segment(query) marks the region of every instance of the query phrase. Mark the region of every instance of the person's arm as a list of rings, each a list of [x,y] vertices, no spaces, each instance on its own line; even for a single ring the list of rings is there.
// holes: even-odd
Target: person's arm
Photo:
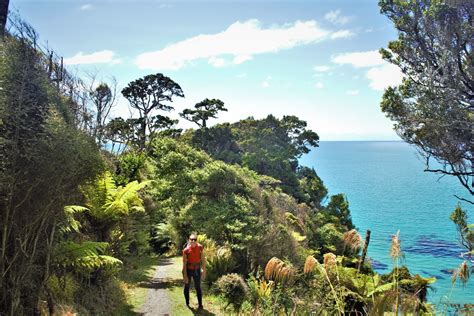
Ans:
[[[189,282],[187,274],[187,257],[185,252],[183,250],[183,266],[182,271],[184,283],[187,284]]]
[[[202,274],[202,278],[205,279],[206,275],[206,260],[204,252],[204,249],[202,249],[201,254],[201,264]]]

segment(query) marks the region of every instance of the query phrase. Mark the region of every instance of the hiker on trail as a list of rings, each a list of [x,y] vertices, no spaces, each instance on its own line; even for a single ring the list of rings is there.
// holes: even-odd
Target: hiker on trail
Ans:
[[[190,235],[188,244],[183,251],[183,268],[184,290],[184,294],[187,306],[189,307],[189,293],[191,277],[194,281],[194,284],[197,294],[199,309],[203,309],[202,301],[201,278],[204,279],[206,274],[206,262],[204,254],[204,249],[202,245],[197,242],[197,235],[193,233]]]

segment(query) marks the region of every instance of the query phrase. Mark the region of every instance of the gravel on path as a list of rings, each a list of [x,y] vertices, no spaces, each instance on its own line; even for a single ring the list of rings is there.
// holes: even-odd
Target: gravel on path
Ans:
[[[150,315],[159,316],[171,315],[172,310],[173,308],[171,300],[168,293],[168,289],[182,280],[176,278],[176,272],[174,271],[176,268],[175,260],[172,258],[161,258],[158,263],[158,266],[154,276],[150,281],[148,294],[145,302],[140,311],[143,315],[152,316]]]

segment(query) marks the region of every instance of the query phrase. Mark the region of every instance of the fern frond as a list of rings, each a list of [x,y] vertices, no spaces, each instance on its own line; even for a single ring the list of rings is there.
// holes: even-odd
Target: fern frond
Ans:
[[[83,271],[90,272],[99,268],[109,268],[123,264],[119,259],[103,254],[109,246],[109,244],[105,242],[99,242],[87,241],[80,244],[70,241],[61,243],[56,247],[55,252],[54,260],[56,264],[63,267],[67,267],[75,269],[77,271]]]
[[[91,184],[87,185],[82,188],[83,192],[86,197],[87,201],[87,205],[92,212],[99,212],[103,205],[107,203],[112,201],[117,189],[113,178],[109,172],[105,172],[97,177],[95,181]]]
[[[91,271],[101,268],[110,268],[124,264],[122,261],[114,257],[105,255],[94,255],[90,256],[82,257],[74,262],[72,266],[80,268],[85,268]]]
[[[74,218],[74,215],[78,213],[89,211],[89,209],[85,207],[74,205],[69,205],[64,207],[64,213],[65,217],[64,222],[59,224],[59,231],[63,233],[65,233],[78,232],[81,227],[81,223]]]

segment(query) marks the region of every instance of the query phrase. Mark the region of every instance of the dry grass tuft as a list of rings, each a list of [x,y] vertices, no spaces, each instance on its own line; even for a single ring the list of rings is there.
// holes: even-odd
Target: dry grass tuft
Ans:
[[[399,238],[399,235],[400,231],[397,231],[396,235],[392,235],[392,238],[390,250],[390,255],[393,260],[396,260],[403,256],[401,249],[401,242]]]
[[[294,276],[294,269],[281,260],[273,256],[268,262],[265,268],[265,277],[269,280],[273,280],[276,282],[282,282],[289,281],[293,280]]]
[[[316,265],[319,262],[312,256],[308,256],[305,261],[304,269],[304,273],[306,274],[311,273],[314,269]]]
[[[344,248],[348,248],[355,252],[356,252],[361,248],[362,244],[362,239],[359,233],[354,229],[353,229],[343,234],[345,235],[343,235]]]
[[[459,267],[453,272],[452,279],[452,284],[454,285],[456,282],[458,278],[464,286],[468,280],[470,276],[469,268],[467,264],[467,261],[462,262]]]
[[[327,253],[323,255],[324,259],[324,266],[326,270],[328,270],[333,267],[336,266],[336,255],[335,255],[332,253]]]

